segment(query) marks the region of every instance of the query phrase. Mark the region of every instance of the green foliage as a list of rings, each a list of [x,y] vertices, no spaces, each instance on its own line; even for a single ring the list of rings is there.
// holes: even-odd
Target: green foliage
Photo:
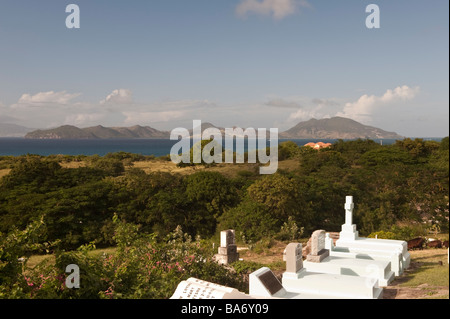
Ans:
[[[361,163],[367,167],[384,166],[397,165],[402,164],[409,165],[417,163],[414,157],[406,150],[401,148],[393,147],[384,147],[369,151],[365,153],[361,156]]]
[[[381,231],[377,231],[379,232],[375,232],[368,235],[368,238],[388,239],[394,240],[398,238],[397,237],[393,232]]]
[[[167,236],[158,240],[154,234],[146,234],[139,231],[139,226],[123,222],[115,215],[113,221],[118,250],[113,254],[91,254],[94,245],[85,245],[74,251],[67,252],[57,251],[54,265],[44,261],[32,269],[27,269],[23,276],[17,271],[18,276],[10,284],[11,288],[5,285],[0,285],[0,294],[13,294],[17,297],[39,299],[164,299],[172,295],[180,281],[194,277],[245,290],[244,283],[241,275],[231,271],[213,260],[213,251],[204,245],[200,239],[194,240],[179,227]],[[70,289],[65,286],[66,266],[74,263],[80,270],[80,289]]]
[[[277,236],[280,240],[288,241],[292,241],[299,240],[302,236],[304,232],[304,227],[299,227],[292,217],[290,216],[289,215],[288,221],[284,222],[284,223],[281,227],[281,229]]]
[[[114,158],[108,158],[104,157],[106,158],[101,158],[93,161],[92,166],[93,168],[101,170],[107,173],[108,175],[113,176],[117,176],[123,173],[125,170],[122,160]]]
[[[201,140],[191,147],[190,152],[190,159],[189,163],[185,163],[181,162],[176,166],[180,167],[201,165],[208,167],[215,166],[218,161],[223,162],[223,152],[222,145],[218,143],[215,139],[209,139],[207,140]],[[207,159],[207,161],[204,160]]]
[[[348,160],[339,152],[331,149],[327,149],[315,150],[309,147],[304,147],[304,149],[311,149],[309,150],[305,150],[302,152],[300,157],[301,169],[304,174],[308,174],[320,171],[324,168],[329,167],[337,168],[339,169],[348,168],[350,164]]]
[[[248,275],[253,272],[259,269],[264,266],[261,264],[256,262],[248,261],[242,260],[244,261],[237,261],[231,264],[235,272],[239,275]]]
[[[440,143],[433,141],[425,141],[422,139],[417,138],[413,140],[409,138],[404,139],[396,141],[394,146],[407,151],[415,159],[421,158],[425,158],[428,156],[434,151],[438,150],[440,147]]]
[[[388,231],[379,231],[371,233],[366,237],[372,238],[385,239],[389,239],[407,241],[414,238],[426,236],[428,232],[426,228],[420,224],[408,226],[402,226],[392,225]]]
[[[448,136],[444,138],[443,138],[440,143],[440,148],[439,146],[440,151],[449,151],[449,138]]]
[[[226,207],[233,206],[237,201],[237,193],[228,179],[221,174],[216,172],[203,171],[191,175],[186,178],[186,195],[188,200],[193,204],[201,206],[209,213],[216,218],[221,215]]]
[[[25,286],[25,282],[22,274],[23,268],[32,252],[40,251],[41,246],[39,243],[39,237],[43,235],[44,230],[43,225],[44,223],[42,218],[32,222],[23,230],[14,229],[7,235],[0,234],[0,298],[18,298],[23,297],[23,289]]]
[[[265,205],[255,202],[248,198],[246,198],[237,206],[226,211],[219,219],[219,229],[234,229],[240,237],[244,237],[246,243],[257,241],[266,236],[269,236],[279,230],[280,224],[279,220],[273,216]]]
[[[295,212],[297,208],[297,200],[300,195],[293,179],[280,174],[274,174],[265,176],[253,183],[247,190],[249,197],[254,201],[265,206],[273,216],[287,217]]]
[[[278,160],[280,161],[284,160],[298,157],[300,154],[300,148],[295,142],[291,141],[287,141],[279,144],[278,153]]]
[[[27,191],[39,189],[42,193],[54,187],[59,186],[56,182],[56,176],[61,167],[59,164],[54,161],[42,160],[36,157],[28,156],[23,160],[17,163],[12,169],[10,173],[3,178],[2,183],[5,188],[14,188],[23,185],[27,187]]]

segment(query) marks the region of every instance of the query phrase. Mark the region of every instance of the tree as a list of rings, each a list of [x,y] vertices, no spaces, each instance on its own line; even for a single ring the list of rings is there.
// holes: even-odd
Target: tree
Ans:
[[[254,201],[247,197],[238,206],[228,209],[219,219],[220,229],[234,229],[238,235],[243,236],[247,242],[255,242],[265,237],[269,237],[274,234],[280,229],[281,223],[280,219],[274,217],[266,206],[260,203]]]
[[[111,158],[100,158],[100,159],[93,161],[92,167],[98,169],[105,171],[108,175],[113,176],[117,176],[123,173],[125,170],[124,166],[122,161],[117,159]]]
[[[298,157],[300,154],[300,148],[295,142],[291,141],[287,141],[279,144],[278,157],[280,161],[287,159]]]
[[[205,208],[207,211],[215,217],[219,217],[223,212],[226,207],[233,206],[237,201],[237,191],[229,180],[221,174],[216,172],[203,171],[201,172],[195,173],[186,177],[186,195],[188,200],[192,203]]]
[[[34,190],[43,193],[56,187],[57,186],[56,177],[57,172],[61,170],[61,166],[55,161],[42,160],[37,157],[28,156],[23,160],[16,164],[12,169],[10,173],[3,178],[2,183],[4,187],[9,189],[24,185],[28,190]]]

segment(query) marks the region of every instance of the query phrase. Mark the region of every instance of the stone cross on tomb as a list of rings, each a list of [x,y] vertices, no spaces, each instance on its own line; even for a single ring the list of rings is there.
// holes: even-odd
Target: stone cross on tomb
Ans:
[[[353,200],[353,196],[346,196],[346,201],[344,206],[345,210],[345,224],[342,225],[342,228],[340,234],[340,239],[345,240],[356,240],[359,236],[358,232],[356,229],[356,225],[353,224],[352,216],[353,214],[354,205]]]
[[[346,202],[344,206],[345,210],[345,224],[347,225],[351,225],[353,224],[352,220],[353,210],[354,209],[353,196],[346,196]]]

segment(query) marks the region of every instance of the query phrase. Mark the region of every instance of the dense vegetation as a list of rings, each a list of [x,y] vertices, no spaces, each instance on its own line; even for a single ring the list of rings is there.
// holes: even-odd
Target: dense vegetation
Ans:
[[[62,157],[43,157],[30,155],[19,157],[0,157],[0,169],[12,168],[0,181],[0,297],[57,297],[67,259],[89,268],[92,291],[67,292],[59,297],[137,297],[164,298],[170,296],[178,281],[196,275],[206,280],[214,278],[216,282],[238,286],[239,280],[212,261],[213,251],[202,240],[214,237],[220,230],[234,228],[240,242],[248,243],[271,237],[283,240],[292,240],[301,235],[308,236],[315,230],[339,231],[344,220],[343,207],[346,195],[353,195],[355,200],[354,220],[362,236],[381,231],[390,232],[405,240],[433,229],[448,232],[449,174],[449,137],[440,142],[405,139],[388,146],[382,146],[370,140],[338,141],[329,148],[317,150],[307,147],[298,147],[294,142],[283,142],[279,148],[280,160],[298,160],[298,168],[264,176],[255,171],[243,170],[229,178],[208,168],[189,175],[156,172],[148,174],[132,166],[134,162],[147,159],[140,155],[120,153],[88,157],[65,156],[64,161],[82,161],[88,165],[68,169],[61,165]],[[42,265],[25,276],[18,258],[45,252],[55,252],[57,266]],[[90,257],[84,252],[93,245],[100,247],[117,246],[119,252],[112,257]],[[47,284],[51,286],[39,295],[35,288]],[[164,285],[168,291],[157,290]],[[239,171],[240,165],[230,166]],[[193,263],[193,258],[203,261]]]

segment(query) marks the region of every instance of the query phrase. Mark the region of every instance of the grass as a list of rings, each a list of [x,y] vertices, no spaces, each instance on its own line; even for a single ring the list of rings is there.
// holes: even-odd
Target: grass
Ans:
[[[406,287],[413,287],[424,286],[449,287],[449,265],[447,261],[448,254],[446,249],[429,249],[421,251],[414,251],[410,252],[413,264],[411,268],[411,272],[405,275],[405,281],[399,286]]]
[[[174,173],[178,173],[183,175],[187,175],[206,170],[211,171],[218,172],[229,178],[236,177],[240,171],[258,172],[258,164],[245,163],[241,164],[228,164],[224,163],[215,165],[211,167],[205,167],[201,165],[190,167],[178,167],[171,161],[152,160],[150,161],[144,161],[134,162],[132,167],[141,169],[147,173],[158,172],[158,171]],[[291,171],[299,168],[299,163],[298,159],[291,159],[278,162],[278,169]]]
[[[250,163],[237,164],[235,163],[231,164],[223,163],[209,167],[205,167],[201,165],[189,167],[178,167],[173,162],[159,159],[152,159],[154,160],[137,161],[132,163],[132,165],[125,168],[137,168],[141,169],[148,174],[148,173],[159,172],[166,172],[174,174],[188,175],[205,170],[218,172],[229,178],[233,178],[238,176],[239,172],[244,171],[255,173],[259,173],[259,165]],[[279,161],[277,169],[291,171],[298,169],[300,164],[298,159],[287,159],[289,160]],[[64,168],[76,168],[89,166],[89,163],[85,161],[68,161],[62,160],[58,163]],[[12,169],[0,169],[0,178],[8,174]]]
[[[0,178],[2,178],[2,177],[7,175],[12,170],[10,169],[0,169]]]
[[[409,268],[405,270],[404,274],[396,278],[389,286],[385,288],[385,299],[449,299],[449,269],[447,249],[436,249],[432,248],[428,249],[415,251],[410,251],[411,257],[411,263]]]

